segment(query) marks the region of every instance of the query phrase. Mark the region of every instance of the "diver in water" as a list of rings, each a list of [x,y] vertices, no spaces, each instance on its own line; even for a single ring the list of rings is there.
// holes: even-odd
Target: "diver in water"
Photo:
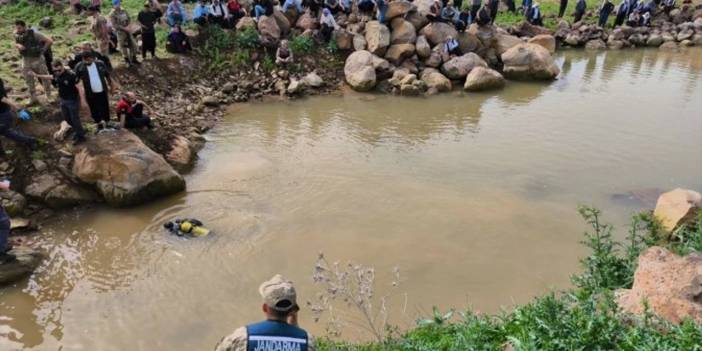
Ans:
[[[194,219],[176,219],[176,220],[168,222],[164,224],[164,228],[173,234],[180,236],[186,236],[199,237],[208,235],[211,231],[205,227],[201,221]]]

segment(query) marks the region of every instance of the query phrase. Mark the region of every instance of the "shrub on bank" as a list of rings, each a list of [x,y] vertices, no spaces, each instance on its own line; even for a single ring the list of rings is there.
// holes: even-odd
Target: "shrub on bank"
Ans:
[[[676,326],[658,318],[651,313],[646,313],[641,317],[623,314],[619,309],[614,299],[614,290],[620,288],[631,288],[639,254],[648,247],[655,245],[663,246],[678,254],[685,254],[702,249],[702,213],[694,222],[675,231],[669,239],[663,233],[660,226],[650,213],[640,214],[633,217],[626,241],[617,243],[612,237],[612,226],[601,222],[601,213],[597,210],[585,207],[580,209],[580,213],[593,230],[585,234],[584,243],[591,251],[590,255],[582,260],[584,272],[573,277],[574,288],[564,292],[548,294],[537,298],[532,302],[499,315],[483,315],[468,311],[460,313],[460,321],[452,322],[436,311],[433,319],[421,321],[416,328],[399,337],[392,338],[380,343],[354,344],[329,340],[319,340],[319,351],[379,351],[414,350],[418,351],[505,350],[510,348],[518,350],[702,350],[702,325],[688,320]]]

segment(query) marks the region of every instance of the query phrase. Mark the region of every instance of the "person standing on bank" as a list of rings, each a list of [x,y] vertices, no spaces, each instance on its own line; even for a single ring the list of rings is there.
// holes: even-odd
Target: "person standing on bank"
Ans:
[[[28,29],[25,22],[18,19],[15,23],[16,30],[15,35],[16,47],[23,59],[23,64],[22,73],[27,84],[30,95],[31,103],[38,103],[34,76],[31,72],[42,74],[48,74],[47,68],[44,60],[43,55],[52,44],[52,40],[42,34],[37,32],[32,29]],[[48,82],[43,82],[44,92],[48,100],[51,90],[51,84]]]
[[[568,0],[560,0],[560,4],[558,18],[562,18],[565,13],[568,4]]]
[[[574,23],[580,22],[587,9],[587,7],[586,0],[578,0],[576,4],[576,6],[574,16]]]
[[[75,72],[77,76],[83,83],[85,93],[85,97],[91,113],[92,118],[96,124],[99,131],[105,128],[110,119],[109,96],[109,91],[112,90],[112,83],[109,72],[105,64],[100,61],[95,59],[94,55],[87,54],[82,57],[82,62],[76,66]]]
[[[147,53],[151,53],[152,58],[156,58],[156,46],[155,25],[163,14],[162,13],[158,4],[152,3],[152,0],[147,0],[144,5],[144,9],[139,12],[137,19],[141,26],[142,47],[141,51],[143,60],[146,60]]]
[[[109,49],[110,45],[110,30],[107,19],[103,16],[100,13],[99,7],[92,6],[88,8],[87,13],[91,18],[90,29],[95,38],[97,44],[98,50],[101,54],[106,56],[110,53]]]
[[[130,19],[129,15],[125,10],[121,8],[121,0],[113,0],[113,9],[109,16],[113,27],[116,31],[121,52],[126,63],[130,66],[133,64],[141,64],[137,59],[136,44],[130,28]]]
[[[57,60],[53,62],[52,67],[53,75],[36,75],[37,78],[51,81],[54,86],[58,88],[61,109],[64,119],[74,130],[73,145],[77,145],[85,141],[85,132],[81,122],[79,113],[80,109],[80,95],[77,86],[79,82],[77,76],[72,72],[64,67],[63,63]]]
[[[604,0],[604,1],[599,13],[599,19],[598,24],[601,28],[605,28],[608,20],[609,16],[614,9],[614,4],[609,0]]]
[[[316,351],[315,341],[306,331],[298,327],[298,314],[299,308],[296,302],[296,292],[292,282],[286,280],[279,274],[260,285],[259,292],[263,299],[262,309],[266,318],[265,321],[239,328],[230,335],[223,338],[216,347],[214,351],[249,351],[274,349],[278,346],[284,350]]]

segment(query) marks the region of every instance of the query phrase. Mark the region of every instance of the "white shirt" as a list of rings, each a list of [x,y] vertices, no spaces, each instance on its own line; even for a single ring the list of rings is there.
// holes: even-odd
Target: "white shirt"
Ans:
[[[87,66],[87,69],[89,77],[91,89],[93,93],[103,93],[104,89],[96,64],[92,63],[91,65]]]

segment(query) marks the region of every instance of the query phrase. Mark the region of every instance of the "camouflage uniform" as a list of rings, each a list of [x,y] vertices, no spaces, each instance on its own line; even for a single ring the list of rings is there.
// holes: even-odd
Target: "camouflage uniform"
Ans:
[[[28,88],[32,100],[36,100],[36,91],[35,78],[30,72],[42,75],[49,75],[43,55],[44,43],[49,40],[47,37],[28,28],[23,34],[16,34],[15,39],[16,43],[23,45],[24,49],[19,52],[23,58],[23,67],[22,72]],[[46,95],[48,96],[51,90],[51,82],[47,80],[41,80]]]
[[[137,48],[133,36],[129,30],[130,20],[128,13],[124,9],[120,8],[118,9],[113,9],[110,15],[110,20],[113,26],[116,31],[120,47],[120,50],[126,61],[137,61]]]
[[[110,29],[109,28],[107,19],[103,16],[98,14],[97,16],[93,18],[91,25],[91,31],[95,37],[97,44],[98,51],[105,56],[109,56],[109,41],[110,43],[109,33]]]

